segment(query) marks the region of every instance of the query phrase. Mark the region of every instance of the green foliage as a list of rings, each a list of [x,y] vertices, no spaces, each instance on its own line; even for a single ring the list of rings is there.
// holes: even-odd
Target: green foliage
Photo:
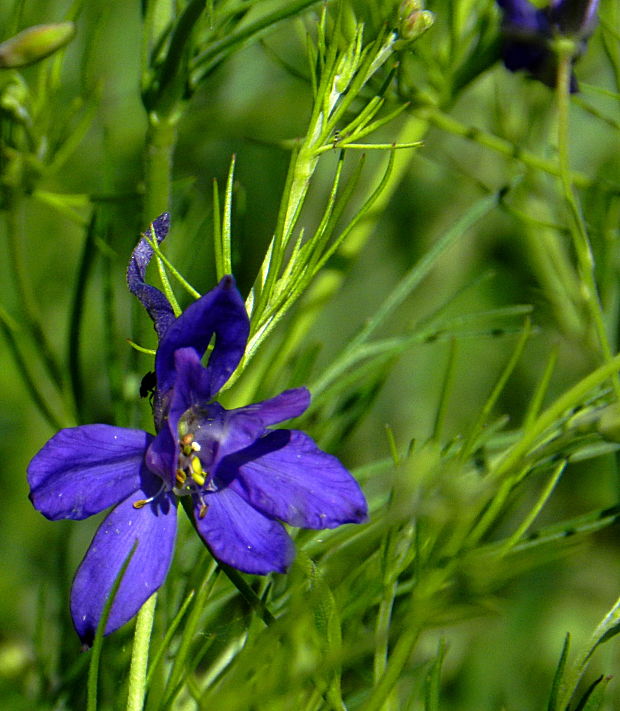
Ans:
[[[568,60],[560,61],[556,91],[506,71],[499,61],[499,13],[493,0],[435,0],[426,4],[388,0],[168,0],[16,3],[0,8],[6,39],[0,46],[0,205],[3,248],[0,311],[3,404],[0,421],[5,507],[0,523],[5,561],[0,589],[0,706],[11,709],[163,709],[424,711],[545,708],[551,711],[610,711],[619,706],[618,667],[618,445],[619,186],[617,174],[620,84],[619,5],[603,1],[597,30],[577,68],[582,93],[568,96]],[[49,523],[30,507],[23,473],[30,457],[59,428],[93,421],[151,429],[149,404],[138,397],[141,377],[151,369],[155,337],[125,288],[124,269],[137,238],[163,210],[171,211],[172,229],[148,274],[179,311],[226,273],[235,272],[251,318],[250,344],[224,395],[225,406],[236,406],[305,384],[314,394],[311,409],[296,423],[347,464],[363,486],[371,506],[370,523],[333,530],[294,532],[298,557],[287,575],[248,577],[213,561],[185,526],[168,581],[137,620],[81,653],[67,610],[71,577],[94,529],[92,523]]]

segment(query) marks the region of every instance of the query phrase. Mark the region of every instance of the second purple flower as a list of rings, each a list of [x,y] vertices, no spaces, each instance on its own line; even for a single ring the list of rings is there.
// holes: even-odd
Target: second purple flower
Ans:
[[[563,37],[571,39],[575,42],[575,52],[573,62],[585,51],[588,39],[596,24],[597,18],[598,0],[552,0],[546,8],[538,8],[527,0],[496,0],[502,10],[503,58],[505,66],[512,72],[524,70],[532,77],[551,87],[555,87],[557,76],[557,58],[551,45],[554,38]],[[570,90],[574,93],[578,90],[576,78],[572,74]]]

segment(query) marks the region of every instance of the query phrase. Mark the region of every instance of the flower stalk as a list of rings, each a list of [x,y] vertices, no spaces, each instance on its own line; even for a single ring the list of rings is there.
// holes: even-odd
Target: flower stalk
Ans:
[[[135,628],[129,677],[129,686],[126,711],[142,711],[145,700],[148,663],[151,635],[152,635],[157,598],[157,593],[154,593],[143,605],[138,614]]]
[[[572,64],[575,49],[574,43],[569,40],[560,40],[556,43],[557,61],[557,127],[560,179],[563,196],[568,209],[570,229],[582,284],[582,294],[592,322],[602,357],[605,362],[611,362],[613,355],[609,342],[596,282],[594,258],[583,216],[575,194],[571,178],[569,147],[569,100],[571,88]],[[620,401],[620,379],[616,371],[610,376],[616,399]]]
[[[148,124],[144,152],[144,191],[143,210],[144,224],[150,223],[154,217],[170,209],[171,201],[172,168],[174,152],[177,140],[177,118],[169,116],[163,116],[154,111],[148,114]]]

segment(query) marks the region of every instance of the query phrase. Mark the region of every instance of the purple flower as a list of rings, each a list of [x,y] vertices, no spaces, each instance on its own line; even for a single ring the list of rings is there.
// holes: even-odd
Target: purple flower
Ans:
[[[511,71],[525,70],[532,77],[551,87],[555,87],[557,71],[557,57],[551,46],[552,40],[558,37],[571,38],[575,43],[574,62],[585,50],[588,39],[595,27],[598,0],[553,0],[546,8],[538,9],[527,0],[496,0],[503,11],[502,30],[504,39],[503,48],[503,60],[506,67]],[[576,78],[572,74],[570,90],[574,94],[578,89]]]
[[[83,642],[91,644],[106,601],[124,561],[134,551],[112,606],[105,633],[109,634],[132,618],[151,594],[163,584],[171,562],[176,532],[177,501],[186,496],[191,503],[195,527],[216,559],[247,573],[285,572],[294,557],[294,546],[281,522],[319,530],[367,519],[367,505],[359,486],[338,459],[320,450],[311,438],[300,431],[268,428],[305,412],[311,399],[307,388],[290,389],[271,399],[228,411],[212,399],[236,368],[243,354],[249,331],[248,317],[232,276],[225,276],[215,288],[193,303],[176,319],[165,296],[143,280],[153,250],[143,238],[133,253],[128,272],[128,284],[152,317],[160,340],[155,359],[156,387],[154,409],[157,434],[100,424],[63,429],[50,439],[29,463],[28,474],[32,504],[49,519],[83,519],[114,506],[99,528],[75,576],[71,594],[71,611],[75,627]],[[167,214],[153,224],[158,241],[166,235]],[[215,342],[206,367],[200,362],[214,336]]]

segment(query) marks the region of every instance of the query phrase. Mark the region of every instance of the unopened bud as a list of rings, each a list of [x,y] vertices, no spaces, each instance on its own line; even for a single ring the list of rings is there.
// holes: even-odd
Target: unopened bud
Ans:
[[[0,92],[0,111],[10,115],[17,123],[30,124],[30,115],[27,106],[29,102],[29,94],[27,86],[19,76],[16,76],[14,80],[5,85]]]
[[[402,41],[409,42],[414,40],[420,36],[430,28],[434,21],[434,13],[424,9],[424,3],[420,0],[403,0],[400,5],[398,12],[398,29],[399,37]]]
[[[0,44],[0,68],[19,68],[29,65],[45,58],[64,46],[72,39],[75,33],[74,22],[63,22],[52,24],[31,26]]]

